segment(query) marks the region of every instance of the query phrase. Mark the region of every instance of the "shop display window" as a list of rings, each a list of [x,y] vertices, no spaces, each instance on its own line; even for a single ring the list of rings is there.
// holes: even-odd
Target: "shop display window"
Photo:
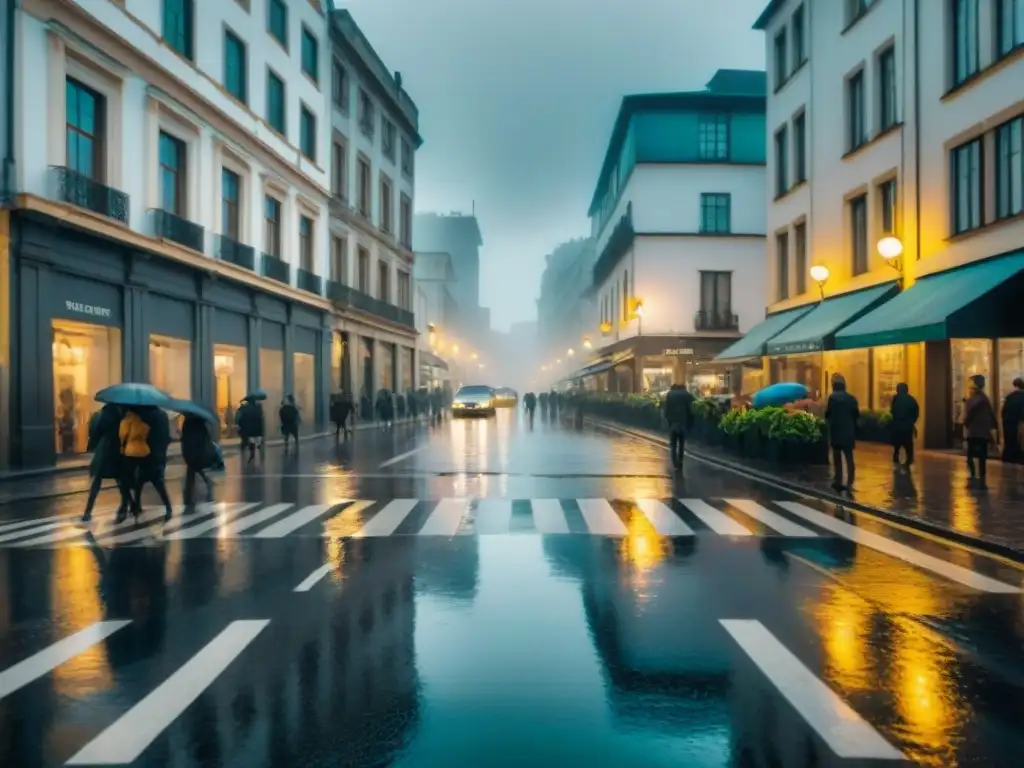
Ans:
[[[306,353],[294,353],[293,357],[294,393],[295,400],[300,412],[301,426],[307,428],[314,426],[316,417],[315,399],[316,391],[316,382],[315,359],[314,355]]]
[[[847,392],[855,396],[862,410],[867,410],[870,406],[870,400],[869,349],[859,349],[857,350],[827,351],[822,354],[824,372],[823,385],[826,389],[826,396],[831,390],[831,377],[835,374],[841,374],[845,379]]]
[[[346,389],[346,383],[342,381],[343,361],[346,350],[341,333],[334,332],[332,336],[331,363],[331,391],[334,392]]]
[[[999,410],[1001,413],[1001,401],[1013,391],[1012,381],[1016,378],[1024,378],[1024,339],[1019,338],[1015,339],[1002,339],[998,341],[999,385],[998,395],[1000,400]]]
[[[951,353],[953,411],[956,425],[962,425],[963,404],[966,400],[971,377],[975,375],[985,376],[987,381],[986,389],[991,395],[991,377],[993,350],[993,343],[986,339],[950,339]]]
[[[282,350],[276,350],[260,348],[260,387],[267,395],[267,399],[264,404],[265,411],[266,427],[268,432],[276,432],[278,427],[277,420],[277,412],[282,402],[284,393],[284,359]]]
[[[384,343],[380,343],[380,380],[379,385],[381,389],[394,390],[394,376],[395,354],[395,348],[393,344]]]
[[[233,437],[237,435],[237,428],[235,424],[235,414],[242,398],[247,394],[248,387],[247,364],[247,351],[245,347],[220,344],[214,344],[214,369],[216,380],[216,407],[222,435],[226,437]]]
[[[402,390],[403,394],[413,389],[414,355],[414,350],[410,348],[406,348],[402,350],[404,358],[402,368]]]
[[[149,341],[149,378],[152,385],[178,399],[191,401],[191,345],[189,341],[155,334],[151,334]],[[170,414],[171,439],[180,439],[180,430],[183,419],[179,414]]]
[[[373,381],[373,343],[371,339],[359,337],[359,379],[360,397],[372,397],[374,392]]]
[[[755,368],[747,366],[742,366],[741,373],[741,381],[739,394],[743,397],[750,397],[754,394],[769,385],[767,367],[761,367]]]
[[[889,411],[896,392],[896,388],[899,383],[906,383],[906,363],[905,346],[901,345],[878,346],[871,350],[873,357],[873,394],[872,407],[877,410]]]
[[[771,375],[771,383],[794,382],[803,384],[808,388],[812,399],[822,399],[823,395],[822,386],[822,353],[804,354],[774,357],[770,359]]]
[[[90,418],[102,406],[93,399],[98,390],[122,382],[122,337],[119,329],[65,320],[52,320],[52,347],[55,443],[57,456],[73,456],[85,452],[88,444],[88,426]]]

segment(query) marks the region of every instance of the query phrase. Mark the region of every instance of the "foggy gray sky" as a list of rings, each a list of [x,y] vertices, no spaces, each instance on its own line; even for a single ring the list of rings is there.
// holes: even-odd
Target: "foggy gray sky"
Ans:
[[[717,68],[764,68],[764,38],[750,28],[768,0],[346,0],[337,4],[348,9],[390,69],[402,71],[405,87],[418,105],[424,145],[417,154],[416,211],[469,211],[474,199],[484,241],[481,262],[481,303],[492,308],[492,327],[505,331],[511,322],[534,319],[544,256],[563,240],[590,233],[586,213],[621,97],[627,93],[701,89]]]

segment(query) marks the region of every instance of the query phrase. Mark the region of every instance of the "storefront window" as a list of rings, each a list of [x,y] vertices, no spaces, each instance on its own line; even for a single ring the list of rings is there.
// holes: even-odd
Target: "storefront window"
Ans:
[[[402,352],[403,356],[402,375],[402,391],[405,393],[413,389],[414,357],[414,350],[411,348],[403,348]]]
[[[178,399],[191,400],[191,345],[190,341],[152,334],[149,340],[149,376],[151,384]],[[170,414],[171,439],[180,439],[180,430],[183,418],[176,414]]]
[[[345,384],[342,380],[343,361],[345,350],[341,334],[336,332],[332,334],[331,367],[331,392],[346,389]]]
[[[642,374],[641,381],[642,391],[646,393],[660,393],[668,390],[674,380],[674,358],[663,356],[648,355],[641,358],[642,362]]]
[[[1003,339],[998,341],[999,381],[999,390],[998,394],[1000,401],[998,409],[1001,413],[1001,401],[1013,391],[1012,381],[1016,378],[1024,378],[1024,339]]]
[[[831,376],[838,373],[845,378],[847,392],[853,395],[857,398],[861,410],[866,410],[870,408],[869,349],[829,351],[823,353],[824,380],[824,386],[831,389]]]
[[[56,452],[58,456],[70,456],[86,452],[88,440],[88,424],[91,417],[102,406],[93,399],[97,391],[122,381],[122,350],[121,333],[118,329],[64,320],[53,320],[52,325],[52,349],[54,385],[55,430]]]
[[[247,393],[248,386],[247,369],[247,349],[244,347],[220,344],[214,344],[214,369],[216,380],[216,406],[222,435],[226,437],[236,436],[235,413],[241,400]]]
[[[898,383],[906,383],[905,349],[903,345],[878,346],[872,350],[874,375],[873,388],[873,408],[877,410],[889,411]]]
[[[260,348],[260,388],[268,395],[264,405],[268,432],[276,429],[277,412],[283,400],[284,374],[284,360],[282,351]]]
[[[755,368],[747,366],[742,366],[741,373],[741,384],[739,394],[744,397],[749,397],[768,385],[768,371],[766,367]]]
[[[380,343],[380,388],[394,391],[394,376],[395,348],[393,344],[384,343]]]
[[[950,339],[951,352],[953,411],[957,425],[961,424],[963,404],[966,399],[971,376],[978,375],[985,376],[987,380],[991,380],[993,345],[990,340],[982,339]],[[991,392],[991,383],[986,387]]]
[[[771,373],[771,383],[791,382],[802,383],[810,390],[811,399],[822,399],[822,353],[806,354],[774,357],[770,359]]]
[[[295,400],[300,412],[302,426],[308,428],[314,426],[316,417],[315,410],[315,360],[314,355],[306,353],[294,353],[293,357],[294,379],[294,392]]]
[[[359,350],[360,354],[359,365],[359,379],[360,397],[365,397],[372,398],[374,393],[373,380],[373,343],[372,339],[360,337],[359,342]]]

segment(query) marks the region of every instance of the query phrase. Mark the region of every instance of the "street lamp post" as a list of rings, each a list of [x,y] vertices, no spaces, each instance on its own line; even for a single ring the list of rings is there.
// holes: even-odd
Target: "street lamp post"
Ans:
[[[635,306],[634,313],[637,318],[638,324],[638,336],[642,336],[642,322],[644,311],[644,305],[642,300],[637,300]]]
[[[879,240],[876,247],[879,254],[886,262],[889,266],[896,270],[898,274],[898,284],[901,291],[903,289],[905,276],[904,271],[903,254],[904,248],[900,239],[892,234]]]
[[[815,281],[818,286],[820,294],[820,301],[824,301],[825,295],[825,285],[830,276],[830,271],[825,265],[813,265],[809,271],[811,278]]]

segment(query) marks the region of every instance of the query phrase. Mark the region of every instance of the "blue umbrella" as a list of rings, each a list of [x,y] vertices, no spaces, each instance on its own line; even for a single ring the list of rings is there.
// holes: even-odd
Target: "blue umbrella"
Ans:
[[[219,419],[203,407],[193,402],[185,400],[172,399],[169,404],[163,407],[181,414],[195,416],[203,419],[213,424],[219,424]]]
[[[805,399],[809,396],[809,389],[803,384],[792,382],[783,382],[768,386],[754,394],[752,402],[754,408],[760,408],[772,406],[780,406],[800,400]]]
[[[124,406],[152,406],[169,408],[172,397],[148,383],[122,383],[108,387],[97,392],[94,399],[99,402]]]

